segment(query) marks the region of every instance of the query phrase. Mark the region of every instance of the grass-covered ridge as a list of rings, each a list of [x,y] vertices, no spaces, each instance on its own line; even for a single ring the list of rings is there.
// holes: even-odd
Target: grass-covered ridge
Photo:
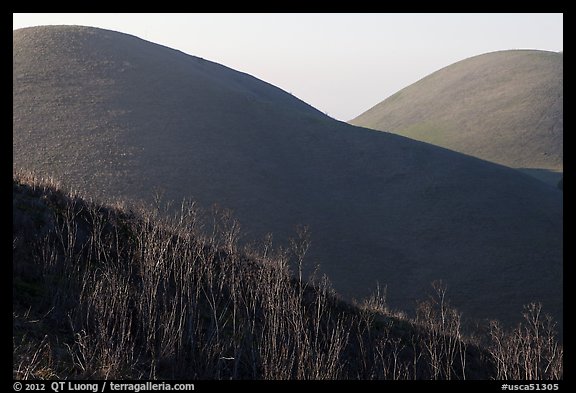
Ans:
[[[562,379],[562,347],[555,338],[553,322],[546,318],[538,305],[526,306],[525,323],[510,332],[493,321],[484,332],[463,333],[461,314],[449,305],[444,285],[434,282],[432,296],[418,304],[415,319],[387,309],[384,291],[377,291],[373,297],[353,306],[338,299],[326,277],[304,278],[300,273],[311,238],[305,230],[298,230],[289,249],[274,248],[271,239],[241,249],[238,244],[239,225],[228,213],[221,211],[210,216],[201,214],[194,203],[183,204],[179,215],[169,219],[152,209],[123,209],[90,202],[31,175],[18,174],[13,183],[13,376],[18,379],[60,378],[310,379]]]
[[[563,53],[533,50],[505,50],[476,56],[454,63],[435,72],[396,93],[349,122],[353,124],[393,133],[429,143],[514,168],[518,168],[531,175],[535,173],[526,169],[536,168],[549,171],[548,177],[534,176],[543,181],[555,186],[563,170]]]
[[[314,239],[308,251],[309,267],[321,260],[320,272],[329,276],[335,290],[347,300],[369,297],[377,282],[387,284],[389,306],[410,311],[435,279],[442,278],[449,288],[453,304],[472,319],[496,318],[509,326],[519,322],[522,306],[537,300],[562,325],[563,294],[563,235],[562,192],[515,171],[435,146],[391,134],[352,126],[330,118],[278,88],[230,68],[119,32],[82,26],[42,26],[13,31],[13,166],[57,179],[99,200],[145,201],[152,204],[153,189],[161,189],[167,201],[193,198],[200,206],[220,205],[230,209],[242,224],[243,240],[260,241],[271,231],[280,242],[292,237],[297,224],[307,225]]]

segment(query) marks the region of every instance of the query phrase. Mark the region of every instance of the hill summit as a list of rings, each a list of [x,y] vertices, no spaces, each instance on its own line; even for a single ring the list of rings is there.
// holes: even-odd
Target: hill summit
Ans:
[[[401,90],[352,120],[351,124],[394,133],[447,148],[524,171],[541,179],[556,184],[563,170],[563,54],[536,50],[509,50],[484,54],[463,60],[442,69]]]
[[[295,227],[306,224],[311,235],[309,267],[319,263],[321,273],[327,274],[337,291],[348,299],[366,297],[379,284],[388,288],[390,306],[409,309],[434,280],[442,279],[448,287],[455,306],[471,318],[494,318],[513,323],[523,305],[537,301],[561,323],[562,305],[562,193],[517,171],[404,137],[353,126],[328,117],[279,88],[230,68],[122,33],[80,26],[44,26],[13,31],[13,166],[49,176],[92,197],[106,201],[119,199],[127,203],[153,202],[158,192],[177,207],[182,199],[192,199],[206,209],[214,203],[232,210],[242,225],[242,243],[262,241],[270,232],[280,244],[295,235]]]

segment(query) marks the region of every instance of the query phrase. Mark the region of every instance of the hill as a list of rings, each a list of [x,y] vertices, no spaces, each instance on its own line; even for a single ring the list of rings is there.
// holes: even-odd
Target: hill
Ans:
[[[503,329],[494,321],[473,339],[463,331],[461,315],[449,304],[443,284],[436,283],[434,296],[419,303],[415,319],[388,311],[384,293],[378,293],[355,307],[340,300],[325,277],[304,280],[290,271],[290,259],[305,259],[306,236],[299,238],[289,250],[277,250],[270,246],[243,248],[229,235],[236,230],[229,217],[218,215],[205,217],[190,203],[172,220],[150,207],[133,212],[92,202],[32,176],[19,174],[13,180],[13,378],[22,379],[319,379],[562,379],[562,346],[558,344],[553,326],[541,314],[540,305],[528,305],[524,323],[515,329]],[[205,220],[219,223],[205,234],[199,229]]]
[[[193,199],[206,209],[214,203],[232,210],[243,226],[243,242],[261,241],[268,233],[283,240],[293,237],[297,225],[307,225],[311,236],[310,257],[330,278],[338,292],[348,299],[367,296],[379,284],[388,286],[390,307],[411,309],[415,301],[437,278],[447,282],[454,305],[473,318],[497,318],[506,323],[516,322],[520,307],[533,301],[542,302],[546,310],[561,322],[562,308],[562,193],[514,170],[406,138],[348,125],[330,118],[278,88],[232,69],[121,33],[86,27],[56,26],[16,30],[13,34],[13,167],[33,170],[42,176],[50,176],[102,201],[151,202],[157,191],[177,206],[183,198]]]
[[[507,166],[519,169],[551,184],[556,185],[563,170],[563,53],[532,50],[510,50],[484,54],[463,60],[437,71],[391,96],[351,121],[351,124],[394,133],[447,148]]]

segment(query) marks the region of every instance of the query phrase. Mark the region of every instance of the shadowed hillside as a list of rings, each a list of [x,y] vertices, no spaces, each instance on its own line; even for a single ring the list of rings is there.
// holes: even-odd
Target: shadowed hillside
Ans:
[[[560,178],[563,167],[563,54],[559,53],[533,50],[512,50],[490,53],[466,59],[439,70],[391,96],[351,121],[355,125],[391,132],[522,170],[554,186]]]
[[[419,302],[415,319],[388,310],[384,289],[357,306],[340,301],[325,276],[306,280],[289,267],[305,264],[309,238],[305,231],[299,230],[288,249],[277,249],[269,239],[246,248],[238,245],[238,223],[226,211],[207,215],[193,202],[184,203],[178,215],[167,219],[162,208],[139,207],[136,212],[93,203],[29,174],[15,174],[13,184],[13,373],[14,379],[174,379],[561,379],[563,375],[563,346],[558,344],[553,321],[546,317],[540,305],[532,304],[524,308],[525,322],[514,329],[504,329],[494,320],[469,336],[459,312],[450,305],[445,285],[436,281],[430,298]]]
[[[86,27],[57,26],[21,29],[13,32],[13,167],[33,170],[44,176],[51,176],[101,200],[151,201],[158,190],[166,200],[195,199],[202,206],[218,205],[232,209],[243,225],[243,242],[262,238],[271,231],[277,239],[288,239],[297,225],[308,225],[311,235],[310,260],[331,278],[336,290],[347,298],[367,296],[379,284],[388,286],[390,306],[412,309],[415,301],[435,279],[443,279],[451,289],[454,305],[471,317],[516,321],[521,306],[537,300],[561,322],[562,296],[562,193],[516,171],[420,142],[335,121],[287,93],[253,77],[207,61],[121,33]]]

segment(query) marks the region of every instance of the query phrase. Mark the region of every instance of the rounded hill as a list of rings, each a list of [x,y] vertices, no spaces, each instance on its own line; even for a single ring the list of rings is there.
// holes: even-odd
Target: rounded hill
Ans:
[[[509,50],[489,53],[466,59],[446,67],[401,90],[349,122],[356,125],[394,133],[443,147],[514,168],[518,168],[543,180],[547,179],[546,172],[563,172],[563,54],[536,50]],[[549,179],[551,184],[556,184],[561,175],[552,175]]]
[[[253,77],[218,64],[131,36],[101,29],[75,26],[46,26],[13,31],[13,168],[32,170],[103,200],[152,201],[157,190],[168,200],[193,199],[206,208],[215,203],[232,210],[243,226],[244,242],[263,239],[268,232],[281,241],[295,235],[296,225],[308,225],[311,234],[310,265],[319,262],[339,293],[348,298],[365,296],[379,284],[388,286],[388,299],[391,307],[413,309],[413,302],[427,292],[431,282],[440,278],[447,283],[453,303],[469,317],[514,320],[524,304],[537,300],[560,321],[562,312],[562,194],[557,190],[511,169],[400,136],[357,127],[330,118],[282,90]]]

